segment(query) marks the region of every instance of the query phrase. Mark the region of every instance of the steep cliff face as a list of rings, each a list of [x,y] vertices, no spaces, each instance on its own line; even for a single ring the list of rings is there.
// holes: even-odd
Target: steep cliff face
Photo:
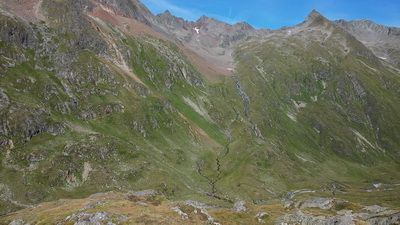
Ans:
[[[24,24],[17,20],[9,17],[2,16],[1,18],[0,37],[2,41],[22,46],[26,48],[34,48],[37,43],[36,37],[33,34],[33,29],[32,31],[30,27],[25,26]]]
[[[21,10],[22,5],[2,4],[0,34],[0,210],[2,214],[37,203],[67,197],[84,197],[91,193],[110,190],[154,189],[170,199],[195,199],[212,204],[229,206],[238,201],[244,200],[258,204],[285,196],[294,190],[307,189],[326,195],[346,189],[359,191],[375,183],[400,183],[399,164],[400,129],[399,114],[399,71],[377,56],[375,50],[364,44],[345,29],[314,11],[299,26],[283,28],[275,31],[255,29],[245,23],[230,25],[204,16],[194,23],[173,16],[168,12],[154,17],[139,1],[64,1],[36,0],[34,8]]]

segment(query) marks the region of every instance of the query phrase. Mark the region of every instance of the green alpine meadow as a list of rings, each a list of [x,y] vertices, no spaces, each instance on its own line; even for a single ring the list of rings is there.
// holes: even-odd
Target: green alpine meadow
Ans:
[[[314,9],[299,25],[274,30],[256,29],[244,22],[231,25],[205,16],[196,21],[189,21],[173,16],[170,11],[155,16],[138,0],[0,0],[0,224],[296,224],[400,224],[400,28],[382,26],[368,20],[350,21],[330,21]]]

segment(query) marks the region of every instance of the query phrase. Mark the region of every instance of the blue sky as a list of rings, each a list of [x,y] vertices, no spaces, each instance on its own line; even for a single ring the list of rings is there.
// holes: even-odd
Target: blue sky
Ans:
[[[183,0],[139,0],[143,3],[155,14],[161,13],[168,9],[174,15],[188,20],[195,21],[203,15],[221,20],[230,24],[238,22],[245,21],[257,28],[262,28],[277,29],[283,26],[293,26],[303,21],[314,8],[330,20],[344,19],[348,20],[363,19],[369,19],[379,24],[383,24],[387,26],[395,26],[400,27],[400,0],[296,0],[204,0],[199,1]]]

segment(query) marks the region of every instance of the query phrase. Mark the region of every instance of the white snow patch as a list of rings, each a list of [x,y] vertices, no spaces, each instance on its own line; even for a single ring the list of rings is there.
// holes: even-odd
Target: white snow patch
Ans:
[[[198,35],[200,30],[200,29],[196,27],[194,27],[193,30],[195,30]]]
[[[385,57],[378,57],[383,60],[387,60],[387,58]]]

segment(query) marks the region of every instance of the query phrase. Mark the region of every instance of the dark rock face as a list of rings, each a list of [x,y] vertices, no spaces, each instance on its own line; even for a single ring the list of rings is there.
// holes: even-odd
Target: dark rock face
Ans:
[[[3,91],[5,90],[0,89],[0,111],[1,111],[7,108],[10,104],[9,99],[5,92]]]
[[[41,133],[48,133],[54,136],[66,133],[66,128],[65,124],[61,123],[53,123],[49,122],[46,118],[49,114],[45,111],[40,109],[32,109],[21,110],[20,112],[10,113],[0,121],[0,134],[12,138],[16,138],[23,142],[27,142],[35,136]]]
[[[9,143],[8,139],[5,138],[0,136],[0,148],[7,146]]]
[[[3,41],[13,43],[27,48],[31,48],[35,47],[36,43],[36,39],[34,35],[32,30],[16,19],[8,17],[0,16],[0,40]]]

